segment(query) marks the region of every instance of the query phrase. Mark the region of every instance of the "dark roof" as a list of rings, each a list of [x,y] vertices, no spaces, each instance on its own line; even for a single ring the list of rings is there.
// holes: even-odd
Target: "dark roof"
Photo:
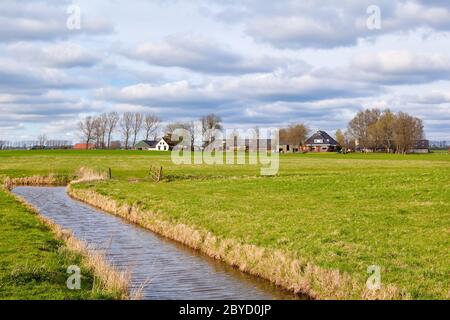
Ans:
[[[136,146],[143,143],[147,145],[151,148],[155,148],[157,144],[160,140],[143,140],[139,142],[136,145]]]
[[[429,140],[418,140],[415,142],[414,149],[428,149],[429,147]]]
[[[338,144],[335,139],[332,138],[329,134],[324,131],[321,131],[319,130],[306,140],[305,144],[308,145],[330,145],[337,146]],[[319,143],[313,142],[317,139],[322,139],[323,141],[323,143]]]

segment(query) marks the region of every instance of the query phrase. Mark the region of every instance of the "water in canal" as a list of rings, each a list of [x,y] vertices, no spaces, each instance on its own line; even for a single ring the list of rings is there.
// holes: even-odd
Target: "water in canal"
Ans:
[[[139,287],[144,283],[145,287],[142,293],[143,299],[298,299],[299,297],[284,291],[264,280],[243,273],[225,264],[210,258],[180,244],[157,235],[150,231],[130,223],[120,217],[114,216],[72,199],[67,194],[64,187],[17,187],[12,191],[37,208],[42,215],[52,220],[63,228],[72,230],[76,237],[85,241],[92,248],[100,249],[104,251],[108,260],[119,269],[127,269],[131,271],[131,286],[135,288]]]

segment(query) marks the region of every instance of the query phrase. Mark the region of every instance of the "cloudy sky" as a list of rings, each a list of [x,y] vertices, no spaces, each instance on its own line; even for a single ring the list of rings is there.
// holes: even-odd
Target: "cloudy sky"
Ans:
[[[60,0],[1,0],[0,10],[0,140],[33,139],[42,132],[50,137],[77,141],[76,122],[84,116],[112,110],[154,112],[167,121],[193,120],[209,112],[219,113],[228,127],[269,127],[299,122],[305,122],[313,129],[333,130],[344,127],[357,111],[369,107],[390,108],[396,111],[405,111],[424,120],[427,138],[435,140],[450,140],[450,3],[446,0],[399,0],[342,0],[276,0],[189,0],[80,0],[76,2]],[[75,3],[81,11],[80,29],[67,27],[67,22],[74,22],[67,9]],[[380,28],[374,28],[372,11],[367,11],[370,5],[378,5],[381,15]]]

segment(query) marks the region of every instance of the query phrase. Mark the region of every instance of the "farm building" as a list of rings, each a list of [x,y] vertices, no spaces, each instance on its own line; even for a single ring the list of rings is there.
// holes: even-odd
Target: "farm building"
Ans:
[[[171,150],[171,148],[170,144],[166,142],[167,141],[162,138],[158,140],[143,140],[137,143],[134,147],[134,149],[138,150],[159,151],[167,151]]]
[[[409,149],[408,153],[429,153],[429,140],[425,140],[417,140],[415,143],[414,147],[410,150]]]
[[[270,139],[247,139],[249,138],[244,139],[236,137],[233,137],[233,140],[223,139],[222,144],[223,145],[222,150],[231,151],[260,151],[264,150],[269,151],[271,150],[272,140]]]
[[[78,143],[76,144],[75,144],[73,148],[76,150],[88,150],[95,149],[95,145],[94,144]]]
[[[319,130],[306,140],[305,145],[307,149],[307,151],[314,152],[331,152],[336,151],[339,146],[338,142],[331,137],[327,132]]]
[[[302,151],[302,146],[296,144],[292,144],[286,141],[283,141],[281,140],[278,146],[277,151],[281,153],[289,153]]]

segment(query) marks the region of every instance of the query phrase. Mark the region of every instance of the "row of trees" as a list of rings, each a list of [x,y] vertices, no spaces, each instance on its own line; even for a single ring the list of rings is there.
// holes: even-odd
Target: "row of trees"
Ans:
[[[423,123],[421,119],[412,116],[404,112],[395,113],[387,109],[383,111],[379,109],[367,109],[360,112],[350,121],[346,133],[339,130],[336,131],[336,140],[344,149],[353,148],[357,145],[363,150],[384,151],[388,152],[405,153],[412,149],[418,140],[424,139]]]
[[[139,113],[126,112],[120,115],[116,112],[112,112],[108,113],[104,113],[96,117],[88,116],[78,123],[79,130],[87,147],[92,144],[97,148],[111,148],[113,134],[119,131],[123,137],[124,147],[128,149],[136,144],[137,139],[144,133],[143,137],[146,141],[151,138],[156,138],[161,121],[159,117],[154,114],[150,113],[147,114]]]
[[[212,142],[214,139],[212,132],[213,129],[219,130],[223,129],[222,121],[221,117],[212,113],[202,117],[198,121],[178,122],[170,123],[165,127],[164,134],[168,140],[172,140],[172,135],[175,130],[179,128],[187,130],[189,133],[191,141],[190,140],[191,149],[195,149],[195,145],[199,145],[204,146]]]
[[[152,113],[126,112],[120,115],[116,112],[102,113],[98,116],[88,116],[78,123],[80,133],[87,148],[92,144],[98,149],[107,148],[111,148],[113,135],[118,132],[122,138],[124,149],[130,149],[141,139],[147,140],[152,139],[156,139],[161,132],[161,119],[156,115]],[[214,114],[209,114],[200,118],[198,122],[194,121],[169,123],[164,129],[162,133],[170,142],[173,131],[178,128],[182,128],[188,130],[191,136],[191,144],[193,148],[197,140],[201,140],[203,144],[209,143],[214,137],[207,137],[211,129],[222,129],[222,121],[220,117]]]
[[[404,153],[413,148],[417,140],[424,139],[424,134],[422,120],[403,112],[394,113],[388,109],[384,110],[376,109],[367,109],[360,112],[350,121],[346,133],[341,130],[336,130],[336,140],[344,150],[358,146],[363,150],[382,151]],[[87,147],[92,144],[97,148],[111,148],[112,137],[118,131],[121,135],[124,148],[128,149],[134,146],[139,139],[147,140],[156,138],[160,132],[161,119],[153,113],[126,112],[121,115],[115,112],[101,114],[95,117],[89,116],[78,123],[80,132]],[[163,135],[170,141],[175,128],[183,128],[190,133],[192,149],[197,144],[204,146],[212,142],[214,137],[210,136],[212,129],[222,129],[222,119],[214,114],[209,114],[196,121],[168,123],[162,130]],[[279,130],[279,139],[285,144],[303,146],[308,137],[310,130],[307,125],[299,123]]]

